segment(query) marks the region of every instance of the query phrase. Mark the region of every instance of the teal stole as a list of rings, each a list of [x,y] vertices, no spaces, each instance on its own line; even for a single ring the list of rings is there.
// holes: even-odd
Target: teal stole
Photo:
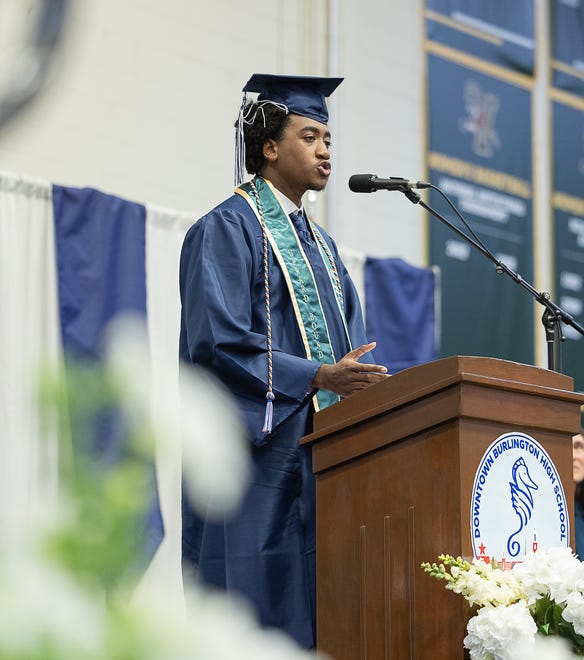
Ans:
[[[337,360],[332,348],[327,325],[313,271],[300,242],[291,220],[283,208],[271,183],[260,177],[255,177],[254,182],[261,206],[261,215],[257,207],[256,196],[250,183],[246,183],[234,190],[247,201],[260,223],[284,276],[291,299],[297,323],[302,337],[307,359],[313,359],[323,363],[334,364]],[[326,267],[345,331],[347,351],[352,350],[344,311],[344,305],[340,287],[335,284],[336,276],[329,250],[315,225],[310,223],[320,249],[320,255]],[[338,395],[328,390],[319,389],[313,401],[316,411],[320,410],[340,400]]]

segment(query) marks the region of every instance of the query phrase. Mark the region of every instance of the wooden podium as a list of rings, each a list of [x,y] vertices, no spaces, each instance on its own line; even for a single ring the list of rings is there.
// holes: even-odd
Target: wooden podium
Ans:
[[[314,432],[301,441],[312,445],[317,492],[317,646],[336,660],[453,660],[464,657],[463,641],[469,610],[464,598],[446,590],[444,584],[427,575],[419,565],[424,561],[434,561],[441,552],[472,557],[469,513],[475,472],[485,451],[499,435],[517,430],[532,436],[546,449],[560,474],[573,521],[571,436],[580,429],[580,409],[584,396],[573,392],[573,378],[543,369],[491,358],[454,356],[408,369],[315,415]]]

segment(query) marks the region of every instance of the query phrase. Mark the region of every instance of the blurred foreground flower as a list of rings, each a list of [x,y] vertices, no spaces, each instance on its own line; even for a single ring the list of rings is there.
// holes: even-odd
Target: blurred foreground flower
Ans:
[[[178,395],[178,377],[172,367],[158,376],[170,384],[164,396],[152,399],[152,380],[146,336],[143,327],[127,320],[113,328],[107,344],[107,359],[103,364],[69,363],[62,374],[44,373],[41,396],[49,417],[58,412],[60,423],[60,479],[57,506],[49,506],[21,542],[0,549],[0,657],[15,660],[160,660],[217,659],[291,660],[311,657],[283,634],[261,629],[248,605],[189,584],[179,598],[171,590],[151,589],[137,600],[130,597],[144,569],[144,523],[154,490],[154,442],[182,440],[185,474],[197,505],[207,507],[211,501],[218,516],[230,513],[244,492],[249,468],[246,442],[237,412],[226,394],[206,374],[191,370],[181,375],[182,400]],[[104,427],[110,432],[110,443],[101,444]]]
[[[119,383],[125,384],[120,393],[136,427],[144,425],[150,434],[154,433],[162,451],[177,439],[180,443],[183,473],[194,508],[208,516],[220,516],[231,513],[239,503],[248,484],[251,466],[245,429],[239,412],[229,393],[218,380],[202,369],[193,365],[181,364],[177,379],[173,364],[166,365],[167,369],[156,376],[166,384],[156,389],[156,396],[153,396],[152,370],[145,326],[138,320],[128,316],[115,321],[110,328],[107,355],[109,369]]]

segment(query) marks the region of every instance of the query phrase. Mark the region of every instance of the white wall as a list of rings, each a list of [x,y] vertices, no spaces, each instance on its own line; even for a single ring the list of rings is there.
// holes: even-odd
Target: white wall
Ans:
[[[339,242],[346,243],[373,256],[401,256],[417,265],[423,265],[425,257],[425,242],[424,221],[420,210],[399,193],[380,192],[368,195],[354,194],[348,190],[346,183],[350,175],[356,173],[372,173],[382,177],[399,176],[409,179],[423,179],[424,173],[423,54],[422,0],[376,0],[363,3],[342,3],[340,69],[347,78],[340,90],[340,117],[338,137],[340,155],[339,174],[342,183],[339,187],[340,225],[334,229]]]

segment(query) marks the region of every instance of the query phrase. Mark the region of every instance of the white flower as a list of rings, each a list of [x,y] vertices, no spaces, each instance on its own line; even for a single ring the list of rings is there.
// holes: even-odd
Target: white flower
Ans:
[[[178,365],[178,356],[173,360],[151,360],[146,328],[142,320],[129,316],[119,316],[109,325],[107,336],[107,349],[108,367],[121,385],[123,401],[135,425],[143,429],[143,436],[156,436],[158,458],[169,464],[182,461],[182,471],[187,483],[192,505],[202,514],[217,517],[232,512],[239,503],[249,482],[251,464],[243,421],[232,397],[218,380],[202,369],[187,364]]]
[[[471,660],[514,660],[533,649],[535,643],[534,638],[537,631],[536,625],[525,603],[521,601],[508,606],[502,605],[497,607],[485,606],[469,621],[467,628],[468,633],[464,640],[464,645],[470,652]]]
[[[133,422],[137,424],[150,424],[150,403],[152,394],[153,378],[146,323],[143,318],[137,315],[128,313],[116,316],[108,324],[104,337],[106,365],[109,373],[116,379],[120,386],[120,398],[125,407],[125,412],[131,415]]]
[[[302,649],[281,631],[262,629],[258,623],[251,607],[242,600],[217,592],[204,591],[199,587],[186,586],[184,599],[165,590],[152,589],[137,602],[129,603],[123,597],[117,598],[113,608],[108,608],[101,592],[76,583],[73,577],[40,556],[24,554],[15,557],[0,554],[0,658],[74,658],[78,660],[96,660],[105,658],[134,657],[144,660],[264,660],[316,660],[315,655]]]
[[[529,604],[533,604],[539,597],[547,595],[558,604],[564,603],[571,592],[584,586],[584,566],[572,552],[570,548],[560,547],[527,554],[523,562],[514,566],[512,571],[520,582]]]
[[[232,512],[239,503],[248,485],[251,472],[251,460],[242,420],[233,399],[215,378],[201,369],[183,366],[180,375],[180,426],[183,470],[192,505],[203,514],[216,517]]]
[[[219,592],[204,590],[200,587],[190,585],[185,589],[186,612],[183,604],[164,597],[164,593],[151,593],[149,601],[142,601],[139,608],[134,609],[135,620],[147,643],[147,654],[141,656],[142,660],[158,660],[163,657],[167,660],[233,660],[315,660],[313,654],[299,648],[295,642],[280,631],[262,629],[257,622],[251,607],[242,599]]]
[[[565,639],[556,636],[550,637],[545,637],[538,634],[535,637],[535,649],[528,649],[526,653],[521,653],[516,660],[576,660],[577,656],[573,655],[570,649],[570,645]]]
[[[100,652],[103,647],[106,615],[103,604],[99,602],[69,575],[40,557],[23,551],[20,555],[0,555],[0,657],[37,657],[38,651],[48,644],[63,657],[100,657]]]
[[[582,593],[578,591],[574,591],[566,597],[566,606],[562,613],[563,618],[572,624],[576,633],[580,635],[584,635],[584,597]]]
[[[455,582],[449,583],[447,587],[456,593],[462,594],[471,604],[484,605],[508,605],[518,600],[523,596],[520,585],[513,574],[509,571],[503,571],[479,560],[474,559],[468,571],[462,571],[455,566],[451,568],[451,573],[455,578]]]

